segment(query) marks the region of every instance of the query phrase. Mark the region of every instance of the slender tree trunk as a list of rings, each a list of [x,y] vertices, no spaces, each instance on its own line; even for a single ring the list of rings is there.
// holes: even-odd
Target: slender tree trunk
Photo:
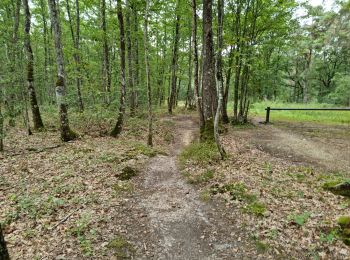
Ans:
[[[102,0],[101,12],[102,20],[103,40],[103,70],[102,68],[103,74],[103,87],[105,95],[105,102],[108,106],[110,104],[111,84],[110,62],[109,57],[109,52],[108,41],[107,32],[106,11],[106,1]]]
[[[151,91],[150,72],[149,57],[148,42],[148,25],[149,5],[149,0],[146,0],[146,6],[144,22],[144,44],[145,56],[146,76],[147,91],[148,103],[148,139],[147,143],[149,146],[153,146],[153,128],[152,124],[153,124],[152,103],[152,95]]]
[[[134,36],[135,34],[134,43],[134,53],[135,51],[134,60],[134,66],[135,70],[133,74],[134,74],[135,79],[134,84],[135,82],[134,91],[134,95],[133,95],[135,106],[135,110],[137,109],[138,105],[138,90],[140,83],[140,75],[139,56],[139,32],[138,13],[137,7],[135,4],[133,9],[134,27]]]
[[[176,14],[175,34],[174,37],[173,55],[172,60],[172,73],[171,88],[168,106],[168,110],[169,114],[172,114],[174,106],[175,106],[176,98],[176,92],[177,94],[176,88],[177,74],[176,76],[177,66],[178,47],[179,41],[179,36],[180,22],[180,18],[179,14]],[[178,12],[178,7],[177,5],[176,11]]]
[[[49,102],[51,102],[53,94],[52,91],[51,80],[49,80],[49,73],[48,69],[49,63],[49,57],[48,38],[47,20],[46,17],[46,6],[44,2],[44,0],[40,0],[40,7],[41,17],[43,24],[43,34],[44,54],[44,80],[45,88],[46,92],[49,97]]]
[[[192,36],[191,34],[189,41],[190,42],[189,49],[189,56],[188,65],[189,63],[188,72],[188,85],[187,89],[186,98],[185,108],[187,108],[191,109],[193,104],[192,103],[193,99],[192,84],[192,70],[193,72],[192,63]]]
[[[33,118],[34,128],[36,130],[42,129],[44,126],[41,118],[39,106],[38,106],[36,94],[34,86],[34,57],[31,45],[30,35],[31,19],[30,8],[29,10],[28,0],[23,0],[24,11],[25,15],[25,46],[27,54],[27,82],[29,97],[31,108]]]
[[[7,248],[3,233],[3,231],[1,225],[0,226],[0,259],[3,260],[10,260],[10,259]]]
[[[222,159],[225,159],[226,153],[220,139],[219,131],[219,127],[220,111],[222,110],[223,92],[223,86],[222,63],[222,59],[223,37],[223,25],[224,5],[223,0],[218,0],[217,4],[218,16],[217,40],[217,48],[216,71],[216,84],[218,96],[218,103],[215,116],[214,123],[214,134],[215,140],[217,147]]]
[[[225,88],[223,97],[222,106],[222,122],[225,124],[229,123],[229,119],[227,111],[227,107],[228,101],[229,91],[231,78],[232,72],[233,56],[233,48],[231,45],[231,48],[229,56],[228,69],[227,68],[226,79]]]
[[[215,62],[213,44],[212,17],[212,0],[204,0],[203,3],[203,63],[203,78],[202,82],[203,100],[204,127],[201,131],[201,141],[207,141],[214,140],[214,114],[216,110],[217,106],[216,84],[215,73]]]
[[[124,24],[121,0],[117,0],[117,14],[119,23],[120,39],[120,51],[121,73],[121,94],[120,99],[119,112],[117,122],[115,127],[111,133],[111,136],[116,137],[121,133],[123,127],[124,121],[125,110],[126,88],[126,78],[125,74],[126,62],[126,52],[125,43]]]
[[[66,4],[69,23],[70,27],[71,35],[75,51],[73,55],[76,67],[76,83],[78,102],[78,106],[81,112],[85,109],[83,104],[81,92],[81,88],[80,63],[80,15],[79,0],[76,0],[75,5],[76,3],[76,32],[74,32],[73,24],[72,19],[69,2],[69,0],[66,0]]]
[[[135,106],[135,101],[134,78],[133,74],[134,70],[132,61],[134,60],[132,47],[131,40],[131,27],[130,16],[131,14],[130,9],[130,5],[129,0],[127,0],[127,4],[126,11],[127,9],[126,18],[126,35],[127,47],[128,53],[127,51],[128,65],[128,87],[130,91],[130,115],[132,118],[135,114],[136,107]]]
[[[204,129],[204,117],[202,107],[202,101],[200,97],[199,82],[199,64],[198,55],[197,34],[197,13],[196,0],[192,0],[192,31],[193,51],[194,75],[194,88],[196,104],[197,111],[199,115],[200,123],[199,122],[200,129]]]
[[[72,131],[69,126],[68,113],[67,105],[66,100],[65,80],[64,57],[62,45],[61,40],[61,30],[59,14],[59,7],[55,0],[49,0],[49,5],[51,17],[51,21],[54,33],[55,46],[56,52],[57,73],[56,92],[56,97],[60,115],[60,125],[61,139],[66,142],[77,138],[77,134]]]

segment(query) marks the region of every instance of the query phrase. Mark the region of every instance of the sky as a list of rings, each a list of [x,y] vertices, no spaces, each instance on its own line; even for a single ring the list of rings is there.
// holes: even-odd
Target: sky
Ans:
[[[325,6],[323,7],[327,10],[330,10],[331,9],[333,4],[334,4],[334,0],[309,0],[309,3],[314,6],[320,5]]]

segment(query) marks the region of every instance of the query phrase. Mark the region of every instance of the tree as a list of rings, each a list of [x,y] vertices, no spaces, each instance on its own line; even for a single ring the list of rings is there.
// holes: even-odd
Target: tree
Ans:
[[[176,76],[177,70],[178,49],[180,34],[179,36],[180,24],[180,20],[179,9],[178,11],[180,1],[178,0],[176,10],[176,19],[175,26],[174,41],[173,52],[171,69],[172,73],[171,78],[171,84],[170,95],[168,105],[168,110],[169,114],[172,114],[172,111],[175,106],[177,91],[176,85],[177,83],[177,74]]]
[[[74,47],[74,53],[73,55],[75,63],[76,71],[76,84],[78,100],[78,105],[81,112],[85,109],[84,108],[81,92],[81,67],[80,46],[80,15],[79,0],[75,0],[76,10],[76,29],[74,33],[74,31],[72,18],[70,9],[69,0],[66,0],[66,5],[71,35]]]
[[[192,0],[192,30],[193,52],[194,74],[194,90],[195,94],[196,104],[197,111],[199,115],[199,125],[200,129],[204,129],[204,117],[199,87],[199,64],[198,55],[197,34],[197,11],[196,0]]]
[[[224,5],[223,0],[218,0],[217,9],[218,13],[218,17],[217,40],[217,48],[216,71],[216,84],[218,96],[218,103],[214,120],[214,133],[215,141],[222,159],[225,159],[226,153],[220,140],[219,129],[219,121],[222,108],[223,90],[223,86],[222,63],[222,59],[223,37],[223,25]]]
[[[103,34],[103,65],[102,69],[103,75],[103,88],[105,95],[105,102],[108,106],[110,104],[111,84],[110,62],[109,57],[109,50],[107,32],[106,11],[106,1],[102,0],[101,3],[102,4],[101,9],[102,26]]]
[[[144,45],[145,57],[146,77],[147,92],[148,106],[148,138],[147,143],[149,146],[153,146],[153,128],[152,124],[153,124],[152,103],[152,94],[151,89],[150,74],[151,76],[149,61],[149,56],[148,35],[148,26],[149,6],[149,0],[146,0],[146,5],[144,21]]]
[[[126,87],[126,80],[125,71],[126,63],[125,58],[126,54],[125,45],[125,39],[124,26],[123,15],[122,11],[121,0],[117,0],[117,14],[119,23],[120,39],[120,50],[121,72],[121,94],[120,99],[119,112],[117,122],[115,127],[111,133],[111,136],[116,137],[121,133],[124,121],[125,109]]]
[[[1,225],[0,226],[0,260],[10,260],[10,259],[6,245],[6,244],[4,237],[3,232]]]
[[[65,80],[64,57],[63,50],[61,40],[62,35],[61,30],[59,14],[59,7],[55,0],[48,0],[49,4],[51,19],[54,35],[55,46],[56,54],[57,72],[56,91],[56,97],[59,110],[60,118],[60,124],[61,140],[67,142],[73,140],[77,138],[77,134],[69,128],[68,113],[66,97]]]
[[[29,96],[30,103],[33,117],[34,129],[39,130],[37,129],[41,129],[45,126],[42,121],[39,107],[34,86],[34,55],[32,49],[30,35],[31,19],[30,8],[29,10],[28,0],[23,0],[24,11],[25,15],[25,46],[27,54],[27,84]]]
[[[204,0],[203,3],[203,68],[202,91],[203,103],[204,125],[201,130],[201,140],[203,141],[214,140],[214,114],[216,110],[217,106],[216,100],[217,100],[215,72],[215,62],[213,44],[212,17],[212,0]]]

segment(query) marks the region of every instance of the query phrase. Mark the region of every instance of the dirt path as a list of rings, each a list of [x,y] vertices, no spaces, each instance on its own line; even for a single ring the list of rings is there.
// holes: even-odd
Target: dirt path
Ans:
[[[177,156],[183,147],[192,141],[197,130],[197,126],[190,117],[179,117],[173,119],[176,123],[177,133],[169,156],[158,156],[152,159],[149,165],[141,175],[143,180],[138,198],[138,207],[144,210],[148,220],[146,231],[150,234],[147,238],[143,238],[148,247],[151,246],[147,255],[139,257],[149,259],[234,259],[243,259],[238,252],[239,242],[237,242],[238,233],[235,233],[227,227],[231,224],[222,219],[220,211],[215,205],[202,202],[197,191],[186,182],[180,173],[177,164]]]
[[[258,120],[254,120],[254,124],[259,128],[247,132],[247,138],[251,138],[251,141],[257,146],[275,156],[291,160],[296,163],[309,164],[322,167],[330,171],[350,171],[350,127],[344,126],[330,126],[301,123],[282,123],[266,125],[257,124]]]

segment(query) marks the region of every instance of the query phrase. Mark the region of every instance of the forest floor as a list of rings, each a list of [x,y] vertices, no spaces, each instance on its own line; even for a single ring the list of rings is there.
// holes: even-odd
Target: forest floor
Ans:
[[[349,214],[349,201],[322,189],[322,183],[335,177],[349,177],[349,130],[345,127],[282,123],[270,125],[260,125],[235,128],[227,127],[222,139],[229,156],[224,162],[219,160],[214,146],[202,147],[195,142],[197,133],[196,119],[191,115],[161,116],[155,123],[155,148],[145,146],[147,123],[143,118],[128,119],[124,132],[117,140],[106,135],[110,125],[85,125],[77,129],[83,135],[79,140],[65,144],[60,143],[56,131],[41,132],[29,137],[17,129],[12,129],[8,134],[6,152],[0,155],[0,219],[5,225],[5,235],[12,259],[263,259],[348,259],[350,251],[336,235],[337,228],[336,217]]]

